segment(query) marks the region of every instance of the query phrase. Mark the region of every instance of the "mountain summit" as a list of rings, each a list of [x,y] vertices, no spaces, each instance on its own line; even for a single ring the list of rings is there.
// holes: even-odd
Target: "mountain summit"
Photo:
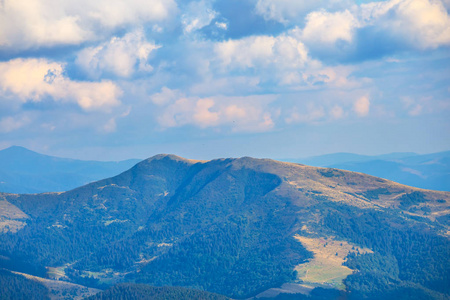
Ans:
[[[382,296],[388,299],[400,299],[402,295],[414,295],[422,299],[438,299],[449,295],[450,266],[449,215],[450,193],[417,189],[368,175],[335,169],[314,167],[265,159],[244,158],[203,161],[190,160],[172,155],[157,155],[141,162],[120,175],[92,183],[67,192],[30,195],[1,194],[2,212],[0,250],[6,260],[19,262],[23,272],[30,266],[48,276],[83,284],[109,284],[117,282],[139,282],[158,286],[167,285],[193,287],[235,298],[273,297],[281,293],[299,292],[301,297],[340,297],[377,299]]]

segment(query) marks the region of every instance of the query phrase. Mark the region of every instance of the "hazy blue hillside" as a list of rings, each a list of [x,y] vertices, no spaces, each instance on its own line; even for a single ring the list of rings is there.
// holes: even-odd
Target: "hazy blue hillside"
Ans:
[[[114,162],[86,161],[54,157],[40,154],[19,146],[13,146],[0,151],[0,192],[15,193],[38,193],[45,192],[66,191],[91,182],[116,175],[128,169],[140,161],[136,159]]]
[[[406,157],[410,157],[417,156],[417,154],[410,152],[405,152],[403,153],[392,153],[375,156],[363,155],[351,153],[335,153],[316,156],[304,158],[300,158],[282,159],[282,161],[292,162],[297,163],[301,163],[307,165],[321,167],[327,167],[333,165],[344,163],[353,162],[363,162],[375,160],[394,160],[401,159]]]
[[[410,153],[395,153],[376,156],[369,156],[347,153],[340,153],[325,155],[302,159],[288,159],[284,161],[295,162],[313,166],[329,167],[363,173],[387,179],[404,184],[420,188],[447,191],[450,191],[450,151],[421,155]]]

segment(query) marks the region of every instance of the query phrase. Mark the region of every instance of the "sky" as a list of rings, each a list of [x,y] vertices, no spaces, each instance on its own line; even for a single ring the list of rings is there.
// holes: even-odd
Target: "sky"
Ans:
[[[319,0],[315,1],[291,0],[94,0],[0,0],[0,149],[16,145],[51,155],[83,159],[112,160],[149,157],[159,153],[171,153],[194,159],[247,156],[277,158],[296,158],[338,152],[377,154],[396,152],[432,153],[450,149],[450,0],[395,0],[379,1]]]

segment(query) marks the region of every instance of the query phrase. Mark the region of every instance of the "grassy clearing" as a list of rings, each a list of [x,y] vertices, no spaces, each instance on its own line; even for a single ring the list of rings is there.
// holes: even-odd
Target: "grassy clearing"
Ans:
[[[50,299],[69,299],[80,300],[93,295],[101,291],[99,289],[89,288],[79,285],[67,282],[42,278],[23,273],[17,272],[11,272],[15,274],[21,275],[27,278],[38,282],[44,285],[49,291],[50,295]],[[58,269],[57,267],[53,269]]]
[[[0,200],[0,233],[10,232],[14,233],[18,231],[23,228],[27,224],[23,221],[29,217],[18,208],[12,204],[4,200]]]
[[[65,272],[66,266],[61,266],[63,267],[47,267],[47,276],[52,279],[58,280],[61,278],[67,277],[66,276]]]
[[[108,226],[113,223],[122,223],[129,222],[129,220],[123,220],[115,219],[113,220],[109,220],[104,222],[104,225],[107,226]]]
[[[353,273],[353,270],[343,265],[348,254],[353,252],[356,253],[371,253],[372,251],[366,248],[362,248],[348,243],[344,241],[339,241],[335,240],[331,237],[325,238],[310,238],[297,235],[294,237],[305,246],[310,251],[314,253],[314,258],[307,263],[296,266],[297,278],[308,284],[331,286],[340,289],[344,289],[345,287],[343,281],[347,276]]]

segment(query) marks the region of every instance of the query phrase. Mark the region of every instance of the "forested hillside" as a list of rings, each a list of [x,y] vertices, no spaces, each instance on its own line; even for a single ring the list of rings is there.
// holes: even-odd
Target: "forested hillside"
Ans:
[[[422,299],[443,299],[449,296],[450,268],[449,215],[450,193],[416,189],[386,180],[358,173],[250,158],[195,161],[169,155],[158,155],[142,162],[125,173],[66,192],[31,195],[0,195],[6,209],[2,213],[2,232],[0,236],[1,266],[103,289],[121,282],[145,283],[155,286],[181,286],[204,290],[234,298],[246,298],[255,296],[286,297],[286,289],[313,299],[339,297],[344,296],[351,299],[390,297],[401,295],[421,295]],[[126,292],[132,287],[124,285],[104,293]],[[279,288],[290,282],[289,288]]]

